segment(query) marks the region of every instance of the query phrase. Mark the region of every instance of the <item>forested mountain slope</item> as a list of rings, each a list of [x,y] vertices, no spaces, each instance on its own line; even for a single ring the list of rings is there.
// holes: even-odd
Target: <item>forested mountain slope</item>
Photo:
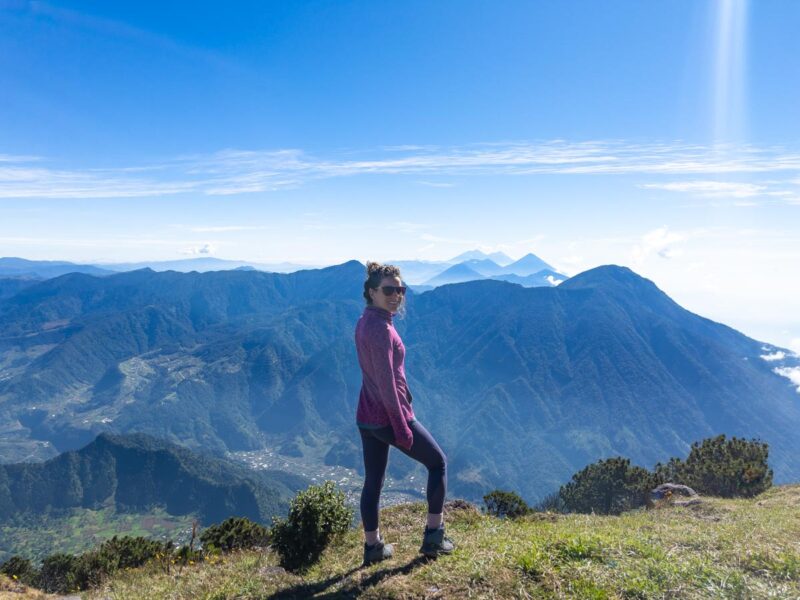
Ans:
[[[515,488],[532,499],[557,487],[587,463],[616,453],[645,465],[686,453],[689,443],[717,433],[760,437],[771,445],[771,460],[778,482],[800,478],[800,442],[794,432],[800,429],[800,394],[774,368],[797,365],[796,357],[767,362],[761,357],[776,350],[681,308],[651,282],[622,267],[607,266],[585,272],[554,288],[526,288],[506,282],[485,280],[444,286],[408,299],[407,317],[394,320],[407,345],[407,369],[417,414],[439,438],[449,457],[453,493],[475,497],[490,487]],[[4,432],[0,451],[5,462],[44,457],[83,445],[101,431],[143,431],[187,445],[220,452],[268,447],[314,460],[358,465],[360,449],[353,418],[361,380],[353,343],[353,329],[362,309],[363,266],[354,261],[333,267],[284,275],[246,271],[183,274],[145,270],[99,278],[76,273],[35,284],[0,302],[0,425]],[[411,467],[403,458],[391,461],[396,474]]]

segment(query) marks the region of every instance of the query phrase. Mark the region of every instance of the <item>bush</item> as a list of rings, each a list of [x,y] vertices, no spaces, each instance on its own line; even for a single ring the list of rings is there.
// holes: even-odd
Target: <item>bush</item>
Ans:
[[[73,555],[62,553],[58,553],[49,556],[44,559],[39,575],[37,587],[48,593],[57,593],[66,594],[78,590],[77,577],[77,571],[79,559]]]
[[[327,481],[323,485],[310,487],[306,490],[297,494],[291,503],[288,520],[277,519],[271,531],[272,546],[279,553],[281,565],[288,570],[296,571],[305,569],[317,561],[324,550],[333,538],[346,532],[349,528],[352,521],[352,511],[346,506],[344,493],[335,487],[332,481]]]
[[[200,540],[204,548],[215,548],[225,552],[229,552],[239,549],[246,549],[258,547],[265,547],[269,541],[269,533],[266,528],[244,517],[232,517],[219,524],[213,525],[202,533]]]
[[[35,586],[38,575],[38,571],[32,564],[30,560],[17,556],[13,556],[0,566],[0,572],[28,586]]]
[[[96,551],[89,551],[77,557],[74,572],[74,590],[83,590],[100,585],[104,579],[117,570],[116,563],[110,555]]]
[[[109,558],[117,569],[134,568],[141,566],[160,555],[170,553],[172,549],[172,542],[163,543],[146,538],[126,536],[120,537],[114,536],[99,547],[96,552]]]
[[[163,543],[143,537],[124,536],[120,537],[115,536],[100,545],[97,549],[82,554],[78,559],[75,571],[77,588],[82,590],[97,586],[109,575],[120,569],[140,567],[155,558],[171,554],[172,550],[172,542]]]
[[[512,518],[523,516],[529,513],[531,509],[525,501],[515,492],[499,490],[495,490],[483,496],[485,508],[487,514],[501,518],[507,517]]]
[[[630,465],[629,459],[616,457],[599,461],[589,465],[579,472],[573,475],[571,481],[560,488],[559,493],[566,509],[572,512],[607,514],[616,514],[644,505],[655,482],[655,477],[644,468]]]
[[[669,481],[686,485],[703,494],[725,497],[752,497],[768,489],[772,484],[773,473],[768,464],[768,444],[755,440],[748,440],[734,437],[727,440],[725,434],[693,443],[689,456],[685,461],[674,458],[664,465],[658,464],[655,468],[656,476],[660,482]]]

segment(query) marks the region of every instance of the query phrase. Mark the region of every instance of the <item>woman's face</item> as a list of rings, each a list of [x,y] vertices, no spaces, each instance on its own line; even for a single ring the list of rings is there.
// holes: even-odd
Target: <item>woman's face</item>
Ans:
[[[373,306],[379,307],[392,313],[396,313],[399,309],[404,299],[404,295],[397,292],[394,288],[403,286],[402,281],[397,277],[383,277],[378,288],[369,290]],[[393,289],[391,294],[387,295],[384,289],[387,286]]]

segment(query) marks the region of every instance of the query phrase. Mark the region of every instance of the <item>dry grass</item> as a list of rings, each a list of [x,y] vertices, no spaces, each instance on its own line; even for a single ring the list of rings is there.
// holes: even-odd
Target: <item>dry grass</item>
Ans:
[[[53,600],[55,596],[50,595],[24,585],[4,575],[0,574],[0,600]]]
[[[703,505],[631,512],[615,518],[589,515],[535,515],[517,520],[500,520],[469,511],[458,511],[448,515],[448,530],[459,546],[454,554],[431,562],[418,555],[425,509],[423,505],[403,505],[383,512],[381,525],[386,539],[395,545],[396,556],[388,562],[361,569],[361,534],[353,530],[326,552],[321,561],[301,577],[281,570],[273,553],[248,552],[230,556],[213,564],[206,563],[168,575],[153,567],[122,573],[91,594],[90,598],[131,599],[336,598],[659,598],[800,598],[800,486],[776,487],[754,500],[706,499]]]

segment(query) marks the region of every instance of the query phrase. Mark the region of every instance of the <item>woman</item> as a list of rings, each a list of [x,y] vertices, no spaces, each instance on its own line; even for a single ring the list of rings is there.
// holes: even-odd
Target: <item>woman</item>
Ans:
[[[451,553],[455,545],[444,535],[443,506],[446,493],[446,457],[429,432],[416,420],[411,406],[412,396],[407,386],[404,368],[405,348],[393,325],[392,317],[403,307],[406,289],[402,283],[399,268],[368,261],[364,295],[367,305],[356,326],[355,339],[363,380],[356,417],[362,441],[365,471],[365,479],[360,506],[365,535],[364,564],[368,565],[393,556],[393,545],[384,543],[379,531],[379,500],[387,466],[389,446],[394,446],[410,457],[426,466],[428,470],[427,494],[428,514],[420,552],[430,557]]]

